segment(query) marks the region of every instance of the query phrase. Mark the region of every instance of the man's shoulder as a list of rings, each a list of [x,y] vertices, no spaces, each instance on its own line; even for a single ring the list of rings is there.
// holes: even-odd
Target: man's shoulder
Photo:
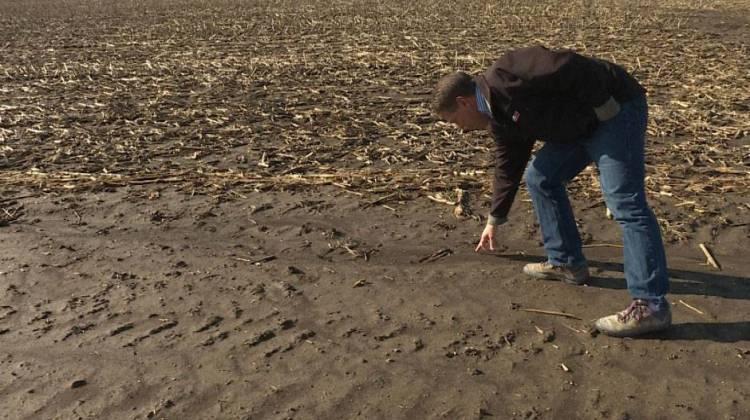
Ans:
[[[537,76],[547,74],[553,72],[559,68],[570,59],[570,50],[553,50],[541,45],[537,45],[511,50],[507,52],[494,62],[487,72],[492,73],[501,70],[509,73],[522,79],[527,80]]]
[[[531,57],[542,56],[550,54],[553,51],[545,46],[539,45],[523,47],[509,50],[502,54],[498,60],[496,60],[495,64],[502,63],[510,63],[531,58]]]
[[[543,45],[534,45],[513,49],[508,51],[503,55],[520,56],[532,54],[538,54],[550,52],[551,50],[547,47]]]

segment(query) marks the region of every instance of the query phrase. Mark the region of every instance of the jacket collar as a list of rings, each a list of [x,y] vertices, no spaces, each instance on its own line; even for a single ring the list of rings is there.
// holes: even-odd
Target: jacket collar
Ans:
[[[474,78],[475,83],[479,86],[480,90],[489,103],[493,115],[506,113],[508,109],[510,100],[506,92],[502,91],[492,90],[484,74],[477,74]],[[496,109],[499,105],[500,109]]]

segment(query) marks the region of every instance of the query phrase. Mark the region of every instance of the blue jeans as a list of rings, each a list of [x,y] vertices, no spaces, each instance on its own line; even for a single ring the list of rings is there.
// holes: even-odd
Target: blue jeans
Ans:
[[[544,246],[551,264],[559,266],[579,267],[586,263],[581,247],[581,241],[572,210],[564,185],[593,161],[599,169],[601,187],[606,204],[623,230],[624,252],[624,270],[629,292],[633,298],[655,300],[662,300],[668,291],[668,277],[664,248],[657,220],[647,204],[644,187],[644,142],[648,113],[646,99],[642,96],[621,105],[621,111],[615,118],[602,123],[590,136],[575,143],[563,144],[546,143],[526,169],[525,179],[543,235]]]

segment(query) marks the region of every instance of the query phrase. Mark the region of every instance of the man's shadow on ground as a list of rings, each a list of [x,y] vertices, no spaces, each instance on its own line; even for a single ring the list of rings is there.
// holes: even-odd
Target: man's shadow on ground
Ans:
[[[669,269],[670,285],[670,294],[707,295],[731,299],[750,300],[750,278],[713,273],[698,272],[673,269]],[[643,337],[646,338],[680,340],[708,340],[720,342],[727,342],[750,341],[750,320],[739,322],[706,322],[674,324],[668,331]],[[624,278],[616,279],[592,276],[588,283],[590,286],[613,289],[626,289],[626,284]],[[589,268],[596,268],[606,271],[624,272],[623,264],[617,263],[588,260]],[[543,261],[545,257],[513,254],[494,254],[499,258],[522,262],[536,262]]]

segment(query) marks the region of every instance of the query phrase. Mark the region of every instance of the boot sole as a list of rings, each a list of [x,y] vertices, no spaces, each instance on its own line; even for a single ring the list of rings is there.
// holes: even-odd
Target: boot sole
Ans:
[[[627,331],[623,331],[611,332],[600,329],[597,327],[598,331],[608,336],[618,338],[622,338],[633,337],[642,335],[650,333],[660,332],[665,330],[669,328],[672,324],[666,324],[668,325],[657,326],[640,329],[636,329]]]
[[[617,331],[612,332],[601,329],[596,323],[595,328],[600,332],[608,336],[619,338],[633,337],[638,336],[645,334],[664,331],[669,328],[672,324],[671,313],[668,320],[662,325],[657,325],[641,328],[637,328],[629,330]]]
[[[571,278],[563,275],[558,275],[550,273],[531,272],[524,269],[524,273],[529,276],[537,279],[548,280],[556,280],[564,282],[569,284],[576,285],[582,285],[586,283],[590,279],[590,275],[582,279]]]

